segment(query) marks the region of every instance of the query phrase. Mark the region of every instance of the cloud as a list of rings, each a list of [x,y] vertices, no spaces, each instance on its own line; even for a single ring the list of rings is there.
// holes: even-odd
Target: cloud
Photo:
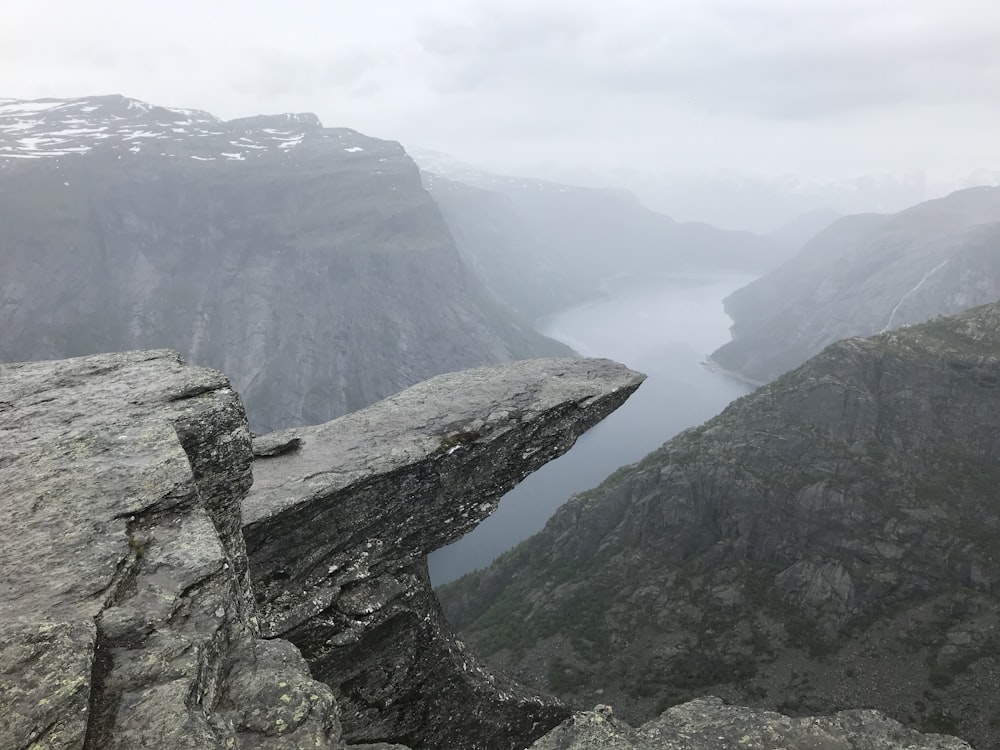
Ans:
[[[726,168],[773,173],[788,170],[810,174],[948,167],[965,172],[998,168],[994,133],[1000,129],[1000,4],[987,0],[622,0],[612,3],[589,0],[437,0],[352,3],[300,0],[294,3],[176,0],[166,5],[122,4],[117,0],[50,0],[46,3],[8,3],[0,29],[0,96],[67,96],[117,92],[169,105],[198,107],[228,118],[271,111],[315,111],[325,122],[440,150],[511,172],[547,165],[691,172]]]
[[[810,3],[720,2],[668,4],[647,13],[596,12],[594,5],[575,6],[562,15],[519,6],[500,12],[488,8],[460,25],[444,23],[421,31],[425,52],[441,58],[438,86],[446,92],[514,82],[533,90],[583,89],[606,95],[654,96],[693,104],[711,112],[743,113],[766,118],[809,118],[901,102],[930,103],[993,98],[1000,64],[996,41],[1000,36],[1000,10],[983,3],[965,2],[984,11],[977,15],[962,4],[826,2],[819,0]]]

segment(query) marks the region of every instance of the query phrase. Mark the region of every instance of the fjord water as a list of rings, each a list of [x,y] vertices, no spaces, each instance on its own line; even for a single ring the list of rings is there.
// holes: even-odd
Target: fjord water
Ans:
[[[675,276],[617,277],[606,282],[602,299],[555,314],[539,322],[538,331],[570,346],[583,356],[612,358],[648,375],[648,379],[622,407],[579,439],[569,452],[537,471],[504,497],[497,511],[466,537],[430,555],[429,565],[432,582],[437,586],[490,563],[495,557],[542,528],[550,516],[573,493],[592,488],[620,466],[635,462],[682,430],[698,424],[720,412],[730,401],[751,391],[753,387],[703,365],[706,355],[729,340],[730,319],[724,314],[722,301],[729,293],[753,280],[751,276]]]

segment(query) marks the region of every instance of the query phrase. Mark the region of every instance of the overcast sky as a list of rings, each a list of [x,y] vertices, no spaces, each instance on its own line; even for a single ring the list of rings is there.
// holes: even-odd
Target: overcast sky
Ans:
[[[3,1],[0,11],[0,96],[25,98],[120,93],[160,104],[205,109],[225,118],[275,111],[314,111],[326,123],[443,151],[496,170],[538,173],[572,165],[599,170],[700,173],[724,170],[771,176],[792,174],[822,180],[923,169],[934,179],[956,179],[978,168],[1000,169],[1000,3],[995,0],[514,0],[499,2],[448,0],[284,0],[171,0],[163,3],[96,0]]]

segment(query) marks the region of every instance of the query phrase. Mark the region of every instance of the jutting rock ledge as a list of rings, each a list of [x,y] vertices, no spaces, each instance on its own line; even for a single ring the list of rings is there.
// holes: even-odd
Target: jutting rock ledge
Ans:
[[[620,405],[644,377],[607,360],[537,360],[440,376],[361,411],[320,426],[284,431],[252,441],[239,397],[220,372],[184,365],[173,351],[144,351],[0,367],[0,748],[192,748],[337,748],[399,742],[417,748],[519,748],[568,720],[538,747],[703,747],[691,726],[654,735],[618,725],[614,742],[579,730],[603,722],[601,713],[572,715],[556,699],[532,694],[483,670],[445,624],[427,579],[426,554],[460,537],[491,513],[501,496],[531,471],[568,449],[579,435]],[[890,722],[874,715],[863,733],[868,745],[848,745],[844,728],[830,723],[831,747],[961,747],[945,738],[891,735]],[[776,715],[759,715],[765,732],[795,747],[794,721]],[[696,702],[709,716],[737,728],[727,706]]]

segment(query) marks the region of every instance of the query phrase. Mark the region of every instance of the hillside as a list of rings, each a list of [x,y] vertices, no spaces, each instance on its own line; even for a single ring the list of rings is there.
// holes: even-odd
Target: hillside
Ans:
[[[446,614],[474,649],[530,685],[552,691],[581,709],[601,700],[629,719],[648,719],[668,705],[708,694],[798,715],[858,707],[875,708],[925,731],[948,731],[983,749],[1000,744],[1000,534],[1000,302],[965,313],[865,339],[846,339],[732,406],[564,505],[543,530],[484,570],[438,590]]]
[[[894,215],[867,214],[844,217],[807,243],[794,258],[726,298],[726,309],[733,321],[732,340],[712,354],[712,359],[723,367],[763,383],[798,365],[833,341],[849,336],[868,335],[924,321],[936,315],[949,315],[1000,297],[1000,188],[981,187],[959,191],[940,199],[925,202]]]

